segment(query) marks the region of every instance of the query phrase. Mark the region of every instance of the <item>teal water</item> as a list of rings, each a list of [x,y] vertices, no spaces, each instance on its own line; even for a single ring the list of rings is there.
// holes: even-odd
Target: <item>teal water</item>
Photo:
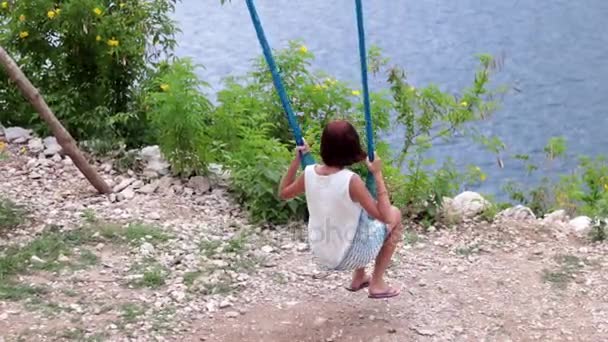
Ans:
[[[508,84],[512,90],[505,97],[500,110],[488,121],[479,126],[485,134],[499,136],[507,145],[504,168],[498,168],[495,156],[472,144],[469,139],[458,138],[448,143],[438,143],[431,154],[440,161],[450,156],[460,165],[477,164],[488,173],[488,180],[476,190],[497,194],[502,184],[509,179],[532,182],[545,175],[556,175],[572,169],[576,164],[576,156],[582,154],[593,155],[604,153],[608,143],[608,96],[608,32],[604,26],[608,13],[608,0],[589,0],[578,2],[559,0],[534,1],[462,0],[442,1],[436,0],[414,1],[365,1],[367,42],[379,46],[392,61],[406,69],[412,82],[420,86],[430,83],[439,84],[444,90],[455,92],[471,83],[478,53],[490,53],[504,60],[502,70],[496,76],[496,84]],[[317,58],[314,66],[327,71],[357,87],[360,81],[357,47],[354,1],[298,0],[257,0],[257,6],[271,44],[275,48],[284,47],[289,39],[302,39]],[[251,59],[261,54],[244,1],[237,1],[221,7],[218,0],[184,0],[178,7],[175,17],[183,31],[179,38],[178,55],[191,57],[205,67],[199,74],[217,89],[223,76],[244,74],[249,68]],[[567,161],[546,165],[542,172],[531,178],[527,177],[520,163],[508,156],[516,154],[528,154],[540,162],[543,158],[542,148],[551,136],[565,136],[568,146]],[[396,149],[400,147],[399,134],[395,133],[385,137]],[[371,86],[377,89],[386,85],[382,79],[375,79]]]

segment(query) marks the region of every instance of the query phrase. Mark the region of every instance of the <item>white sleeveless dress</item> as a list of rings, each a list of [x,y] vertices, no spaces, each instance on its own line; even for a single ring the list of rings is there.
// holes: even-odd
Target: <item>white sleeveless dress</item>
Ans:
[[[386,237],[386,226],[381,222],[371,219],[358,203],[354,202],[350,197],[350,180],[354,174],[351,170],[344,169],[332,175],[319,175],[315,169],[315,165],[310,165],[305,168],[305,193],[309,213],[308,236],[312,252],[320,264],[325,268],[335,270],[344,270],[363,267],[376,257]]]

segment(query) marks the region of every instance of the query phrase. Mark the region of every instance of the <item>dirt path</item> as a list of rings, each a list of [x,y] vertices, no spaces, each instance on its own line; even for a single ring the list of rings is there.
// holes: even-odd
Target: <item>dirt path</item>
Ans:
[[[608,334],[608,278],[605,273],[607,264],[604,256],[591,253],[586,248],[560,247],[559,243],[539,243],[528,247],[522,247],[510,252],[497,251],[465,256],[449,248],[426,245],[402,253],[402,262],[392,269],[392,280],[404,290],[400,297],[385,301],[367,300],[365,292],[352,294],[339,288],[334,290],[335,282],[319,280],[308,285],[317,289],[300,290],[293,285],[277,287],[267,293],[266,303],[254,305],[246,315],[231,320],[219,315],[205,328],[199,328],[188,340],[231,341],[523,341],[527,340],[584,341],[602,341]]]
[[[559,227],[543,227],[538,221],[518,222],[464,222],[453,229],[420,236],[410,230],[389,271],[389,279],[403,290],[399,297],[388,300],[368,300],[365,290],[353,294],[342,289],[348,282],[348,273],[324,273],[315,266],[303,240],[301,223],[270,230],[252,226],[221,186],[206,194],[196,194],[172,179],[160,180],[157,191],[117,202],[94,194],[72,166],[64,161],[39,163],[26,156],[15,156],[0,162],[0,174],[6,176],[0,183],[0,199],[27,206],[28,219],[16,228],[0,233],[0,341],[419,341],[604,341],[608,333],[608,244],[592,244],[564,233]],[[109,172],[104,175],[119,184],[125,177]]]

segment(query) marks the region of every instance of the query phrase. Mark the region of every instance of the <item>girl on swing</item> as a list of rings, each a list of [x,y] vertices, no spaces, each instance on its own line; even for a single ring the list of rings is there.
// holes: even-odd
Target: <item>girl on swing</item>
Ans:
[[[399,295],[399,290],[388,285],[383,277],[402,234],[401,214],[397,208],[391,205],[381,171],[381,161],[376,157],[374,161],[370,162],[361,147],[358,133],[348,121],[339,120],[331,122],[324,128],[321,141],[321,156],[324,164],[309,165],[296,180],[301,155],[310,152],[307,144],[296,148],[296,156],[282,180],[279,191],[280,198],[286,200],[305,194],[309,214],[308,233],[311,250],[320,263],[328,269],[337,270],[355,269],[349,291],[355,292],[368,287],[368,297],[376,299],[393,297]],[[377,188],[377,202],[372,196],[359,176],[346,168],[364,160],[375,179]],[[365,266],[374,259],[376,264],[370,278],[366,273]]]

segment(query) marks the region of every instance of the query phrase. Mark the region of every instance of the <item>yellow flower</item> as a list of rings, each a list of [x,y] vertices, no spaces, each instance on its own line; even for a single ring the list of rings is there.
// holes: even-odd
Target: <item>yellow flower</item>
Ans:
[[[467,107],[468,105],[467,101],[463,101],[459,104],[463,107]]]
[[[24,145],[23,147],[21,147],[20,152],[21,154],[25,154],[27,153],[27,149]]]
[[[28,37],[29,36],[29,32],[27,31],[22,31],[19,33],[19,37],[23,39]]]
[[[102,11],[100,8],[96,7],[93,10],[93,11],[97,16],[101,16],[103,12]]]
[[[327,83],[331,85],[335,85],[337,82],[338,81],[332,78],[328,78],[324,81]]]
[[[0,152],[4,151],[6,148],[6,144],[4,142],[0,141]]]
[[[47,17],[52,20],[53,19],[56,17],[57,13],[55,11],[51,10],[47,12]]]
[[[161,90],[166,92],[167,91],[171,88],[170,87],[168,84],[161,84],[160,86]]]
[[[96,41],[98,41],[98,42],[102,40],[102,37],[98,35],[96,37]]]
[[[352,95],[357,96],[361,95],[360,94],[360,91],[356,90],[352,90]]]
[[[113,38],[108,40],[107,43],[108,46],[115,47],[119,46],[119,41],[117,40],[113,37]]]
[[[480,180],[483,182],[485,181],[487,176],[486,175],[482,173],[480,176]]]
[[[302,53],[307,53],[308,51],[307,47],[305,45],[301,45],[303,46],[300,46],[299,51]]]
[[[126,4],[121,2],[119,5],[120,8],[124,8],[126,5]]]
[[[19,20],[20,22],[24,22],[26,19],[25,14],[24,16],[23,14],[19,16]]]
[[[55,11],[57,15],[59,15],[61,11],[61,9],[56,9]]]
[[[7,1],[5,1],[1,3],[1,7],[2,9],[6,9],[10,6],[9,5]]]

